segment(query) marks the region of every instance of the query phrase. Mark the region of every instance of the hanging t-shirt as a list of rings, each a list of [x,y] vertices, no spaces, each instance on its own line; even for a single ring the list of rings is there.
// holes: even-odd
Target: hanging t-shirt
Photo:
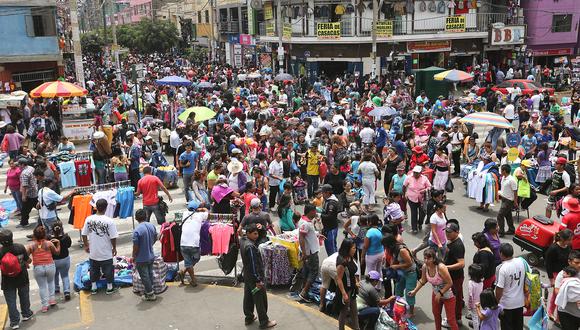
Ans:
[[[74,228],[79,230],[83,228],[86,218],[92,214],[92,208],[89,202],[93,199],[91,193],[86,195],[78,195],[73,197],[72,206],[74,212],[73,225]]]
[[[217,224],[210,227],[209,231],[212,237],[212,254],[214,255],[227,254],[229,250],[229,244],[230,238],[234,231],[232,226],[225,224]]]
[[[90,203],[91,206],[96,208],[96,203],[99,199],[103,199],[107,201],[108,204],[105,213],[106,216],[113,218],[115,213],[115,209],[117,204],[116,195],[117,191],[115,190],[109,190],[107,191],[101,191],[97,192],[94,194]]]
[[[58,166],[60,173],[61,184],[62,188],[76,187],[77,185],[75,173],[76,173],[75,164],[72,160],[67,162],[59,163]]]
[[[91,184],[92,169],[89,160],[76,160],[74,163],[75,168],[76,172],[75,174],[76,180],[77,185],[82,187],[83,186],[90,186]]]
[[[116,197],[117,202],[120,206],[119,213],[119,218],[127,218],[133,216],[134,202],[134,187],[124,187],[118,189]]]

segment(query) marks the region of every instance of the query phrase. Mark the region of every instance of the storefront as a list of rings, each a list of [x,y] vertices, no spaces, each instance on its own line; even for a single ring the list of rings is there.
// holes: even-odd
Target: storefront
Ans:
[[[551,68],[555,66],[567,65],[570,61],[571,57],[574,53],[574,49],[575,45],[563,45],[566,47],[559,47],[557,48],[553,46],[549,48],[535,47],[531,49],[531,55],[533,56],[534,64],[538,65],[547,66]]]
[[[451,40],[440,40],[436,41],[417,41],[407,42],[407,51],[411,56],[413,70],[421,69],[433,66],[442,68],[446,67],[447,62],[449,58],[452,43]]]

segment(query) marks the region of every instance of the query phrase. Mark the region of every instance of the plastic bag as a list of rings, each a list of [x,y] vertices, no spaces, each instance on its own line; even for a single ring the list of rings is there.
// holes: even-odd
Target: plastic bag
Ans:
[[[379,317],[375,326],[375,330],[398,330],[398,327],[396,323],[387,313],[384,309],[381,309]]]
[[[453,192],[454,188],[453,181],[452,183],[451,177],[449,177],[446,183],[445,188],[446,192],[450,192],[449,193]]]

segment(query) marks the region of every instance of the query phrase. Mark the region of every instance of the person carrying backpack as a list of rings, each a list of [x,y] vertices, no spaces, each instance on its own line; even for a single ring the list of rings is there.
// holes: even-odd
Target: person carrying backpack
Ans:
[[[13,235],[11,231],[3,228],[0,232],[0,243],[2,246],[0,254],[1,287],[8,309],[11,329],[18,329],[20,321],[29,321],[32,317],[34,312],[30,309],[29,286],[29,278],[27,269],[27,265],[30,264],[31,260],[24,246],[13,242]],[[17,296],[20,301],[21,312],[19,312],[17,305]]]

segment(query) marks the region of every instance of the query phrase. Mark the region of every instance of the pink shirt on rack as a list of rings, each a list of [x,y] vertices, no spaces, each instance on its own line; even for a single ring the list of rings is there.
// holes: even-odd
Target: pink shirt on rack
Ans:
[[[229,250],[229,244],[231,236],[234,232],[233,227],[227,224],[221,224],[213,224],[209,229],[212,239],[212,255],[216,255],[227,254]]]

